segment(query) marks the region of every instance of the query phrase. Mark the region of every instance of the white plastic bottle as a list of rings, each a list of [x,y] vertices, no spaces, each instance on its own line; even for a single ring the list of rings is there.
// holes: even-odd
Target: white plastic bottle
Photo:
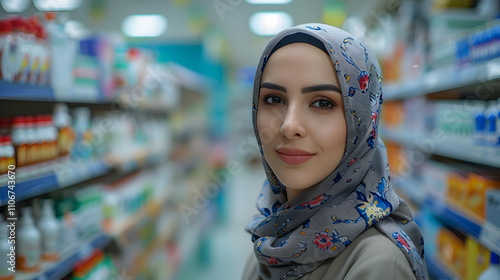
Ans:
[[[3,62],[2,60],[2,56],[4,49],[4,48],[8,47],[7,40],[9,37],[12,31],[12,29],[10,21],[6,20],[0,20],[0,79],[3,79],[2,71],[3,67],[2,64],[4,63],[8,63],[7,61]]]
[[[61,226],[59,221],[55,218],[53,208],[53,200],[44,200],[42,208],[42,215],[38,223],[42,238],[42,259],[45,261],[57,261],[59,258],[58,252],[61,233]]]
[[[11,32],[7,35],[5,44],[2,50],[1,64],[2,72],[2,79],[11,82],[15,80],[15,76],[19,73],[20,70],[25,57],[23,52],[21,50],[19,36],[22,23],[18,18],[8,19],[11,27]]]
[[[500,269],[499,256],[493,252],[491,252],[490,264],[486,270],[480,275],[478,279],[481,280],[496,280],[500,279]]]
[[[40,270],[42,245],[41,244],[41,234],[37,227],[35,226],[30,208],[26,207],[23,210],[23,216],[21,220],[19,229],[17,233],[17,266],[18,270],[23,272],[32,273],[36,272]]]
[[[11,247],[15,249],[16,243],[9,244],[9,240],[8,238],[9,232],[8,223],[3,220],[3,216],[0,214],[0,253],[1,251],[0,258],[0,280],[11,280],[16,278],[13,272],[8,269],[14,267],[10,263],[10,254],[15,256],[15,252],[11,251]]]

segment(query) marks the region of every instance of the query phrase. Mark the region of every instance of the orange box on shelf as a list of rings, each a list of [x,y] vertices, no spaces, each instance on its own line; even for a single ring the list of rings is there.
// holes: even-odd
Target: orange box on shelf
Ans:
[[[465,250],[466,246],[464,241],[459,237],[446,228],[440,228],[436,237],[437,241],[438,253],[442,260],[452,268],[455,273],[463,277],[465,276],[466,272],[466,262],[467,258]]]
[[[401,126],[404,121],[404,112],[403,103],[400,101],[386,101],[388,102],[384,102],[384,114],[381,115],[382,121],[385,127],[389,129],[396,129]]]
[[[496,176],[481,175],[476,173],[471,172],[468,177],[469,179],[467,194],[466,208],[470,210],[478,215],[483,218],[487,217],[486,216],[486,192],[490,189],[500,189],[500,177]]]
[[[449,199],[465,207],[466,205],[468,178],[458,173],[451,173],[448,179],[447,195],[448,199]]]

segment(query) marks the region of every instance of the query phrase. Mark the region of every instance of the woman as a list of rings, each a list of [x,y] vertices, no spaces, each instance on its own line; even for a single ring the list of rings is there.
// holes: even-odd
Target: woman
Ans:
[[[377,60],[364,44],[343,30],[323,24],[304,24],[283,31],[271,39],[264,51],[258,66],[254,83],[252,115],[254,130],[262,155],[267,178],[257,202],[260,213],[246,229],[253,235],[254,251],[245,268],[243,279],[428,279],[423,250],[423,239],[406,203],[395,194],[391,185],[386,150],[377,133],[382,99],[382,78]]]

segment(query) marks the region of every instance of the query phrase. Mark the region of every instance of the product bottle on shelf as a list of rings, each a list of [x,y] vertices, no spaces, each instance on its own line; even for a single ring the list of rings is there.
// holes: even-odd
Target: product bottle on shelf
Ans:
[[[8,238],[10,229],[9,228],[7,222],[5,222],[2,215],[0,215],[0,253],[1,251],[0,258],[0,280],[10,280],[15,279],[14,272],[10,271],[9,268],[13,269],[15,268],[14,263],[15,255],[15,251],[11,251],[10,248],[15,246],[11,240],[11,245]],[[10,259],[12,255],[13,260]]]
[[[15,167],[15,151],[11,141],[11,137],[8,135],[3,135],[5,136],[0,135],[0,174],[2,174],[7,173],[9,169],[8,170],[9,165],[14,165]]]
[[[36,28],[33,23],[25,19],[24,20],[24,32],[23,37],[22,48],[24,52],[25,58],[25,63],[23,62],[21,69],[19,78],[19,82],[23,83],[27,83],[29,79],[30,73],[34,65],[37,58],[35,49],[35,43],[36,39],[35,35],[36,31]]]
[[[21,23],[16,19],[9,19],[5,20],[10,27],[10,33],[6,35],[4,44],[2,48],[1,65],[2,79],[10,82],[14,81],[15,76],[19,71],[24,57],[20,49],[18,39],[14,30],[19,30]]]
[[[69,114],[67,105],[63,103],[60,103],[55,105],[53,117],[54,124],[58,131],[58,156],[64,156],[68,155],[70,151],[74,144],[75,135],[73,130],[71,126],[71,118]]]
[[[479,276],[479,280],[495,280],[500,279],[500,267],[499,256],[493,252],[491,252],[490,264],[486,270]]]
[[[50,76],[51,61],[51,57],[52,53],[50,51],[49,45],[46,32],[43,28],[41,35],[43,40],[42,45],[43,43],[42,62],[40,76],[39,82],[42,86],[43,85],[49,84]]]
[[[2,70],[2,63],[3,65],[2,57],[3,51],[6,46],[8,46],[7,41],[8,43],[8,38],[12,31],[12,29],[10,21],[6,20],[1,20],[0,23],[0,79],[3,79]]]
[[[55,217],[53,209],[53,200],[44,200],[42,208],[42,215],[38,223],[39,228],[41,233],[42,241],[42,259],[45,261],[56,261],[60,258],[58,254],[61,234],[61,226],[59,222]]]
[[[38,153],[39,161],[45,161],[54,159],[58,156],[57,151],[57,129],[54,127],[51,115],[37,115],[35,118],[36,127],[36,131],[38,142],[39,148]]]
[[[56,99],[61,100],[69,100],[72,98],[74,78],[73,73],[73,68],[78,47],[77,42],[66,33],[63,25],[55,23],[55,16],[48,16],[45,24],[48,35],[50,48],[50,52],[54,55],[50,55],[50,84],[54,92]],[[48,13],[45,15],[53,15]]]
[[[32,72],[32,76],[30,78],[30,83],[42,85],[46,85],[48,82],[48,76],[50,61],[50,55],[48,46],[47,41],[47,36],[44,28],[39,23],[36,28],[37,28],[36,35],[36,45],[38,60],[38,65],[35,66]]]
[[[17,267],[19,271],[30,273],[36,272],[40,270],[42,246],[41,241],[41,235],[39,230],[35,227],[30,207],[24,207],[23,210],[23,216],[20,223],[20,227],[17,233],[17,261],[18,259]]]
[[[29,115],[25,117],[26,123],[27,147],[28,145],[27,152],[27,164],[31,164],[39,162],[37,157],[39,148],[38,141],[39,141],[35,126],[35,119],[33,116]]]
[[[11,19],[13,35],[15,39],[15,44],[16,42],[15,48],[16,48],[14,52],[16,57],[15,62],[19,65],[16,65],[16,72],[14,75],[14,81],[20,81],[23,74],[29,63],[29,53],[27,45],[26,28],[26,24],[23,18],[19,17]]]
[[[35,118],[37,143],[39,148],[37,158],[38,156],[39,162],[47,161],[45,160],[49,159],[49,158],[48,154],[50,149],[46,133],[46,127],[47,125],[43,115],[36,115]]]
[[[28,149],[28,142],[26,128],[26,122],[24,116],[18,116],[13,118],[12,127],[12,142],[14,146],[16,155],[16,162],[17,166],[15,167],[20,167],[28,165],[27,157]]]
[[[75,142],[75,148],[73,149],[72,156],[82,159],[89,158],[91,155],[93,149],[90,145],[89,136],[90,112],[89,108],[85,107],[78,107],[71,111],[74,116],[74,123],[75,137],[76,135]]]
[[[41,65],[41,48],[42,48],[40,36],[41,27],[38,18],[35,16],[28,18],[28,22],[30,26],[30,30],[32,35],[31,40],[31,52],[32,56],[31,62],[31,66],[28,73],[27,81],[31,84],[37,83],[40,71]]]

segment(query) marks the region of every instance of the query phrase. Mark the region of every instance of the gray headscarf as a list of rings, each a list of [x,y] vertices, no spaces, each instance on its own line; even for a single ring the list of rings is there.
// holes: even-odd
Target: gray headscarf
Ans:
[[[425,262],[422,236],[406,203],[396,195],[391,184],[386,150],[383,143],[378,136],[378,124],[382,102],[382,77],[377,59],[358,39],[343,30],[323,24],[304,24],[282,31],[270,40],[263,53],[256,71],[253,92],[252,119],[257,140],[262,153],[261,143],[256,124],[261,78],[267,61],[273,52],[284,45],[296,42],[304,42],[314,45],[327,53],[331,58],[337,73],[343,97],[347,127],[347,138],[344,156],[338,166],[324,179],[287,202],[286,190],[263,157],[263,163],[267,177],[257,202],[260,214],[246,227],[253,237],[255,253],[259,261],[259,274],[264,279],[297,279],[314,270],[326,260],[337,256],[359,235],[369,227],[373,226],[386,235],[403,251],[417,279],[428,279]]]

